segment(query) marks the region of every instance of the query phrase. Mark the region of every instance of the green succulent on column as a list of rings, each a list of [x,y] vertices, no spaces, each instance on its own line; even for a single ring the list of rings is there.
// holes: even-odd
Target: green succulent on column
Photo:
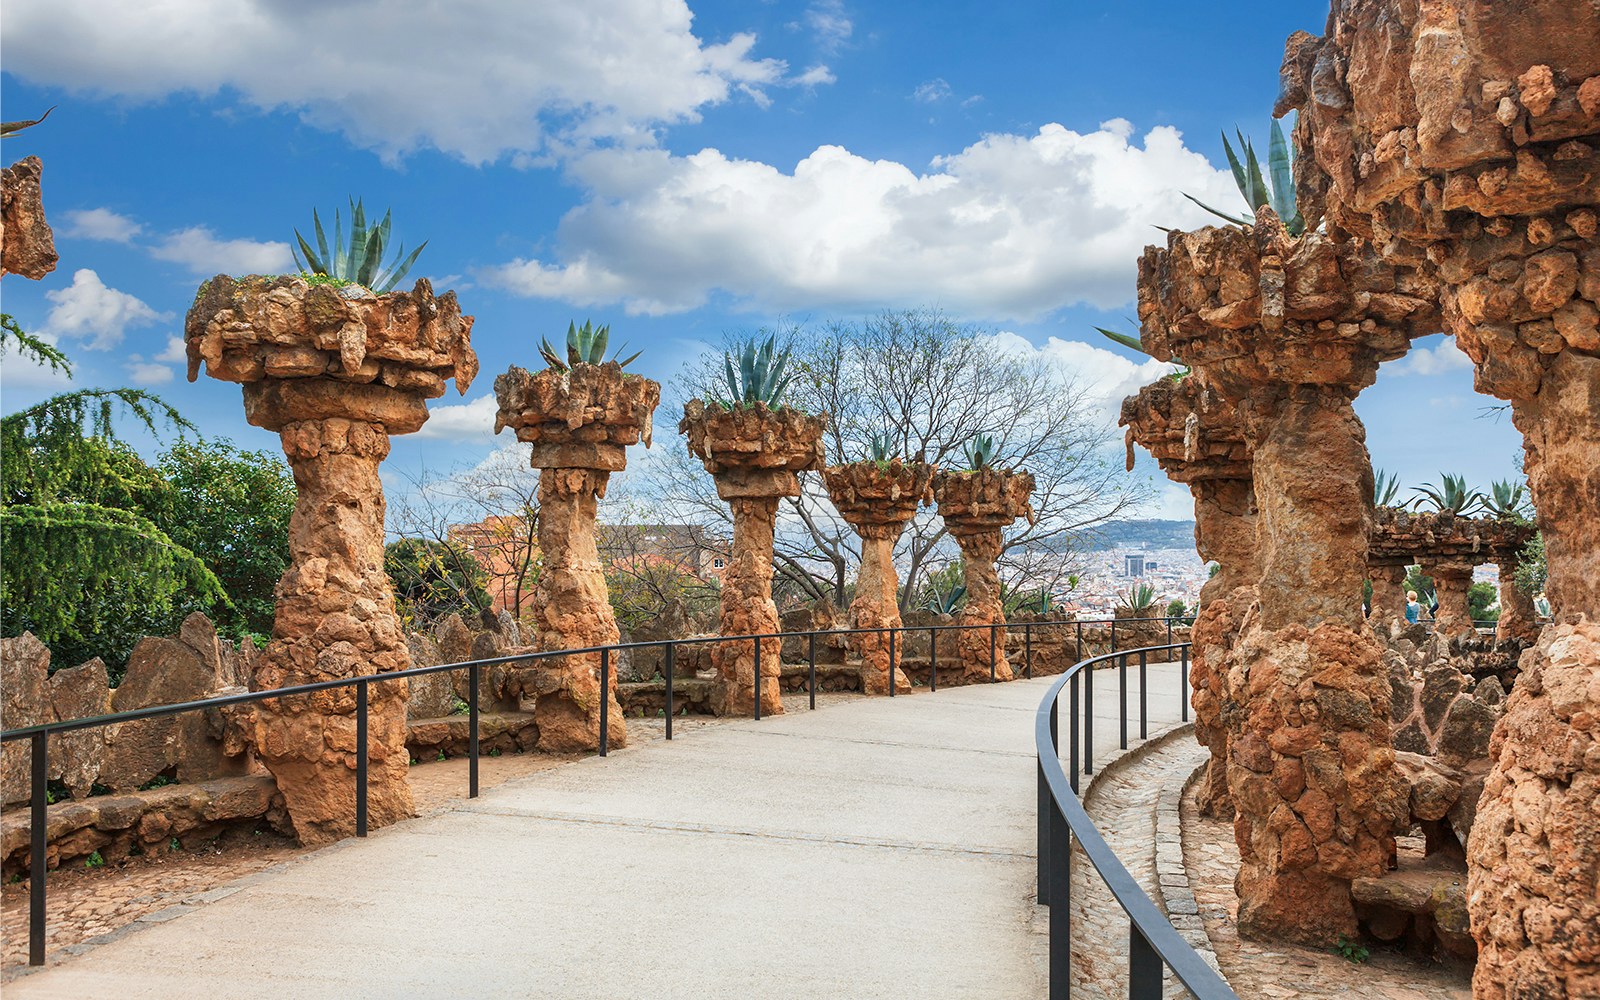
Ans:
[[[1397,505],[1399,486],[1398,476],[1385,470],[1375,470],[1375,479],[1374,504],[1379,507],[1392,507]]]
[[[559,354],[546,338],[541,337],[540,354],[550,368],[560,371],[566,371],[573,365],[581,363],[595,365],[604,364],[609,337],[609,326],[605,325],[595,328],[588,320],[580,329],[574,322],[570,322],[566,337],[565,357]],[[641,352],[637,352],[618,362],[619,367],[625,368],[640,356]]]
[[[319,215],[313,210],[314,228],[318,248],[313,249],[298,230],[294,230],[298,248],[292,250],[297,264],[306,274],[324,276],[341,283],[356,284],[379,293],[390,292],[415,262],[427,241],[415,248],[409,256],[405,256],[403,243],[396,252],[395,261],[386,268],[382,261],[390,238],[392,212],[387,211],[379,225],[369,227],[361,200],[351,200],[350,243],[345,247],[342,221],[336,208],[334,241],[331,254]]]
[[[729,394],[728,400],[718,400],[725,409],[731,409],[736,405],[752,406],[762,403],[772,410],[779,407],[791,379],[784,374],[791,356],[788,350],[777,350],[775,336],[758,345],[754,338],[745,341],[737,352],[724,352],[725,386]]]
[[[1503,480],[1493,482],[1489,495],[1483,501],[1482,505],[1486,512],[1498,520],[1526,520],[1529,515],[1525,501],[1525,485]]]
[[[891,436],[886,432],[881,432],[870,435],[868,446],[868,459],[880,466],[886,466],[896,455],[896,450],[893,446]]]
[[[978,434],[963,447],[963,456],[969,470],[976,471],[990,466],[998,453],[998,449],[992,435]]]
[[[1464,477],[1441,473],[1441,485],[1426,484],[1412,489],[1418,495],[1412,502],[1419,506],[1424,502],[1430,503],[1440,513],[1449,513],[1459,516],[1469,516],[1487,502],[1481,491],[1468,488]]]
[[[1292,170],[1292,156],[1279,122],[1274,119],[1271,123],[1268,164],[1272,184],[1267,183],[1251,141],[1236,129],[1236,134],[1245,158],[1241,161],[1224,133],[1222,137],[1225,151],[1237,186],[1251,214],[1249,219],[1229,214],[1209,206],[1188,194],[1184,196],[1211,214],[1240,225],[1252,225],[1255,213],[1265,207],[1271,207],[1291,236],[1300,236],[1308,227],[1297,206]]]

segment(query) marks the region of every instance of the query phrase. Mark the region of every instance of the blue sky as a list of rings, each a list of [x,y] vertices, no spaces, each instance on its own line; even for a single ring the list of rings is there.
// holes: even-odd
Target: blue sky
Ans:
[[[1222,171],[1221,127],[1265,136],[1284,37],[1297,28],[1321,32],[1325,2],[1205,4],[1162,2],[867,3],[856,0],[588,0],[584,3],[394,0],[166,0],[161,10],[109,0],[8,0],[1,12],[3,117],[17,120],[61,104],[46,124],[5,141],[6,161],[38,153],[62,264],[43,282],[5,281],[4,309],[70,351],[82,385],[141,384],[165,395],[204,429],[250,447],[276,448],[274,437],[245,424],[238,387],[205,378],[187,385],[173,343],[198,283],[215,272],[285,271],[291,231],[359,194],[369,209],[393,206],[397,238],[429,241],[414,273],[458,290],[484,370],[465,397],[438,399],[424,433],[395,441],[390,470],[477,460],[509,442],[490,435],[492,376],[511,364],[536,365],[538,336],[560,334],[570,318],[594,317],[644,353],[636,368],[662,381],[723,333],[924,304],[1018,337],[1101,385],[1107,415],[1156,368],[1093,334],[1092,324],[1127,328],[1138,248],[1161,237],[1152,225],[1195,226],[1207,220],[1179,192],[1232,206],[1238,196]],[[1511,475],[1519,440],[1508,420],[1481,420],[1467,361],[1445,337],[1429,337],[1357,400],[1375,462],[1416,484],[1453,470],[1480,484]],[[8,413],[60,388],[12,356],[4,362],[0,404]],[[1183,514],[1188,494],[1174,487],[1150,513]]]

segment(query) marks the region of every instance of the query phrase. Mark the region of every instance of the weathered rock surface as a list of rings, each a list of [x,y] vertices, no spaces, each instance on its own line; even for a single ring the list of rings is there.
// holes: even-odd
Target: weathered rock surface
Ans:
[[[1468,843],[1468,905],[1481,956],[1474,977],[1475,997],[1586,997],[1600,995],[1600,730],[1600,626],[1585,620],[1545,627],[1536,646],[1525,652],[1522,672],[1509,697],[1504,718],[1495,729],[1490,750],[1493,760]]]
[[[825,465],[822,437],[828,423],[826,414],[811,415],[789,408],[769,409],[763,403],[726,409],[691,399],[679,424],[690,451],[714,477],[719,496],[730,504],[734,525],[732,552],[722,579],[720,635],[772,634],[778,631],[779,619],[771,594],[777,505],[780,497],[800,495],[799,471],[822,469]],[[760,685],[757,693],[757,642],[748,641],[716,643],[711,654],[717,677],[713,695],[713,708],[719,716],[752,714],[758,696],[763,713],[782,713],[779,683],[781,642],[772,639],[760,643]]]
[[[452,376],[463,394],[478,369],[470,343],[471,318],[462,316],[453,292],[436,298],[428,281],[420,279],[412,291],[378,295],[358,287],[310,286],[298,277],[218,276],[203,284],[185,322],[190,380],[196,379],[203,360],[210,376],[242,383],[248,421],[279,433],[299,491],[289,533],[291,564],[278,585],[273,641],[256,665],[252,685],[259,689],[403,670],[411,664],[383,561],[385,499],[377,468],[389,451],[389,435],[416,431],[428,417],[424,399],[440,396]],[[277,779],[301,842],[320,843],[354,832],[356,691],[349,686],[260,704],[249,718],[256,752]],[[412,812],[405,745],[405,682],[369,685],[369,823],[382,826]]]
[[[42,164],[38,157],[30,156],[0,171],[0,277],[11,272],[37,281],[54,270],[58,261],[51,228],[44,217],[41,186]]]
[[[599,365],[577,364],[567,371],[548,369],[532,374],[515,366],[496,379],[496,432],[510,426],[521,441],[532,442],[531,464],[540,470],[538,536],[543,565],[533,598],[537,648],[545,651],[616,644],[621,636],[611,607],[595,535],[598,500],[604,496],[610,473],[626,467],[626,447],[643,439],[648,447],[654,410],[659,401],[660,384],[625,372],[615,361]],[[601,707],[608,698],[607,746],[626,745],[626,725],[614,691],[625,664],[611,661],[606,690],[601,690],[601,653],[588,653],[543,660],[525,672],[535,693],[539,744],[544,750],[573,751],[599,748]]]
[[[954,631],[964,681],[971,683],[988,681],[992,671],[996,681],[1010,681],[1014,675],[1007,659],[992,652],[1006,649],[1006,622],[995,563],[1004,548],[1003,530],[1019,518],[1034,519],[1030,500],[1035,483],[1031,473],[987,467],[968,471],[938,471],[932,482],[938,512],[960,547],[967,599],[956,624],[966,627]]]
[[[899,584],[893,561],[893,546],[920,506],[932,502],[930,483],[935,468],[921,462],[906,463],[897,457],[881,465],[871,461],[828,467],[822,474],[833,504],[862,539],[862,555],[848,626],[853,629],[900,629],[902,622],[898,604]],[[850,636],[850,647],[861,660],[863,690],[870,694],[887,694],[891,681],[898,691],[910,691],[910,682],[898,671],[904,645],[903,639],[892,644],[885,633],[864,633]]]
[[[191,614],[172,637],[146,637],[135,646],[120,686],[112,690],[106,667],[98,658],[50,674],[50,651],[29,633],[0,641],[0,714],[7,729],[206,699],[240,691],[254,656],[220,639],[204,614]],[[187,783],[248,773],[251,765],[242,730],[231,713],[209,710],[59,734],[51,737],[47,778],[64,783],[73,799],[89,798],[97,785],[118,793],[131,792],[159,776]],[[31,749],[27,743],[13,743],[0,750],[0,803],[8,805],[30,800]]]
[[[1245,701],[1248,691],[1232,691],[1227,687],[1229,666],[1246,610],[1258,600],[1252,585],[1225,595],[1213,596],[1201,609],[1191,629],[1190,688],[1197,740],[1210,750],[1210,759],[1198,793],[1198,804],[1205,815],[1226,819],[1233,818],[1234,808],[1228,785],[1228,747],[1230,721],[1223,718],[1225,714],[1234,717],[1231,728],[1241,728],[1243,723],[1236,718],[1246,712]]]

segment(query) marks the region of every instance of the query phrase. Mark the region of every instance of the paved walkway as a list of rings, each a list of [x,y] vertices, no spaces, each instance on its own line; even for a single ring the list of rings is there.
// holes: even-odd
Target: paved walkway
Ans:
[[[6,983],[6,997],[594,997],[1037,997],[1044,994],[1043,914],[1035,906],[1033,712],[1050,678],[856,701],[810,712],[707,727],[676,740],[576,762],[506,784],[441,815],[415,820],[333,846],[249,879],[65,963]],[[1102,670],[1096,680],[1097,741],[1103,762],[1117,743],[1115,673]],[[1151,665],[1152,734],[1178,711],[1177,665]]]

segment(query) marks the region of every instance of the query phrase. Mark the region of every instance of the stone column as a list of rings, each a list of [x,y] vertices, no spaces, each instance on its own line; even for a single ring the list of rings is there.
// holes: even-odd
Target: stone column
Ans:
[[[1335,0],[1324,38],[1294,35],[1286,52],[1279,111],[1296,108],[1302,204],[1344,230],[1371,237],[1390,259],[1427,259],[1444,283],[1445,316],[1460,348],[1474,361],[1477,388],[1511,402],[1513,421],[1524,436],[1528,482],[1547,549],[1550,597],[1559,618],[1520,659],[1521,670],[1493,739],[1494,763],[1468,844],[1468,899],[1473,935],[1479,945],[1473,995],[1481,999],[1600,993],[1600,949],[1593,943],[1600,916],[1600,836],[1594,833],[1600,786],[1580,771],[1575,753],[1594,760],[1593,721],[1600,707],[1600,440],[1600,24],[1591,5],[1555,0],[1486,5],[1459,0]]]
[[[1405,584],[1408,573],[1408,565],[1387,563],[1368,566],[1373,589],[1369,619],[1375,623],[1385,625],[1395,621],[1404,621],[1407,602]]]
[[[900,629],[899,582],[893,559],[894,545],[920,505],[931,501],[930,481],[934,469],[922,462],[906,463],[897,457],[883,464],[867,461],[828,467],[823,477],[835,507],[861,538],[861,561],[848,623],[852,629]],[[850,646],[861,659],[862,690],[868,694],[887,694],[892,676],[896,691],[910,691],[910,683],[898,669],[906,638],[898,635],[892,644],[885,633],[861,633],[850,637]]]
[[[1407,820],[1406,792],[1390,746],[1387,667],[1360,608],[1373,494],[1370,463],[1350,400],[1376,377],[1379,361],[1401,355],[1438,321],[1433,286],[1418,272],[1385,267],[1362,244],[1314,231],[1292,238],[1266,208],[1251,226],[1169,234],[1167,248],[1148,248],[1140,264],[1139,305],[1145,345],[1157,358],[1180,358],[1241,403],[1252,462],[1261,567],[1254,604],[1239,613],[1240,631],[1218,680],[1228,749],[1228,787],[1236,809],[1235,832],[1241,851],[1239,927],[1244,935],[1326,943],[1357,932],[1350,881],[1383,872],[1393,851],[1393,833]]]
[[[1474,632],[1469,604],[1469,593],[1472,582],[1473,566],[1469,563],[1442,561],[1424,567],[1425,571],[1434,580],[1438,604],[1434,628],[1435,634],[1451,637],[1470,636]]]
[[[1232,818],[1234,811],[1227,785],[1228,730],[1222,719],[1225,709],[1237,713],[1241,706],[1224,700],[1223,678],[1244,611],[1254,601],[1254,586],[1260,577],[1257,519],[1250,452],[1237,403],[1208,380],[1204,372],[1193,371],[1179,379],[1164,377],[1124,400],[1119,423],[1127,427],[1127,471],[1134,470],[1132,447],[1136,442],[1151,452],[1171,480],[1189,485],[1195,504],[1195,543],[1202,560],[1216,562],[1220,569],[1201,589],[1199,612],[1191,632],[1190,688],[1197,740],[1210,750],[1211,758],[1198,795],[1201,811],[1208,816]]]
[[[799,471],[821,469],[824,464],[822,436],[827,424],[827,414],[809,415],[785,406],[773,411],[763,403],[729,409],[691,399],[679,425],[690,450],[713,476],[720,497],[730,504],[734,530],[732,550],[722,581],[720,628],[723,635],[776,634],[780,624],[771,592],[778,499],[800,495]],[[782,713],[780,691],[781,641],[773,639],[761,642],[761,685],[757,695],[755,641],[719,642],[712,647],[712,662],[717,675],[712,698],[713,710],[719,715],[751,715],[759,695],[762,713]]]
[[[1034,515],[1029,500],[1034,487],[1034,477],[1026,472],[986,468],[954,472],[940,470],[932,482],[939,513],[962,551],[966,602],[955,624],[969,627],[955,630],[955,645],[965,683],[987,683],[991,675],[991,663],[996,681],[1010,681],[1014,676],[1006,657],[1005,617],[995,562],[1003,550],[1003,529],[1022,516],[1031,523]],[[977,627],[985,625],[1000,626],[992,629]]]
[[[1495,630],[1496,642],[1517,641],[1531,642],[1537,638],[1539,628],[1532,596],[1516,584],[1515,575],[1520,565],[1520,549],[1496,547],[1494,553],[1498,574],[1498,591],[1500,611]]]
[[[256,660],[252,688],[263,689],[407,669],[411,664],[383,564],[385,502],[378,466],[389,451],[389,435],[416,432],[428,418],[424,400],[442,394],[446,378],[454,377],[463,394],[477,369],[469,341],[472,318],[461,316],[453,292],[436,299],[425,279],[412,290],[379,296],[360,288],[311,287],[297,277],[216,277],[202,286],[186,321],[190,381],[204,362],[211,377],[241,382],[248,422],[279,433],[299,491],[288,534],[292,562],[279,584],[272,642]],[[260,703],[246,720],[255,752],[276,779],[301,843],[316,844],[350,835],[355,829],[356,690],[350,687]],[[368,693],[369,824],[380,826],[412,814],[405,726],[407,683],[372,683]]]
[[[497,430],[513,427],[519,441],[531,443],[530,465],[540,470],[538,536],[542,565],[533,600],[537,648],[543,651],[611,645],[620,639],[596,542],[596,507],[605,494],[611,473],[626,468],[626,448],[642,439],[649,446],[660,384],[625,372],[615,361],[597,365],[579,362],[564,368],[549,368],[532,374],[515,365],[496,379]],[[615,694],[620,664],[613,660],[605,692],[601,692],[601,653],[586,653],[544,660],[523,672],[534,693],[539,748],[559,752],[594,750],[600,746],[600,708],[608,698],[607,746],[626,746],[626,724]]]

